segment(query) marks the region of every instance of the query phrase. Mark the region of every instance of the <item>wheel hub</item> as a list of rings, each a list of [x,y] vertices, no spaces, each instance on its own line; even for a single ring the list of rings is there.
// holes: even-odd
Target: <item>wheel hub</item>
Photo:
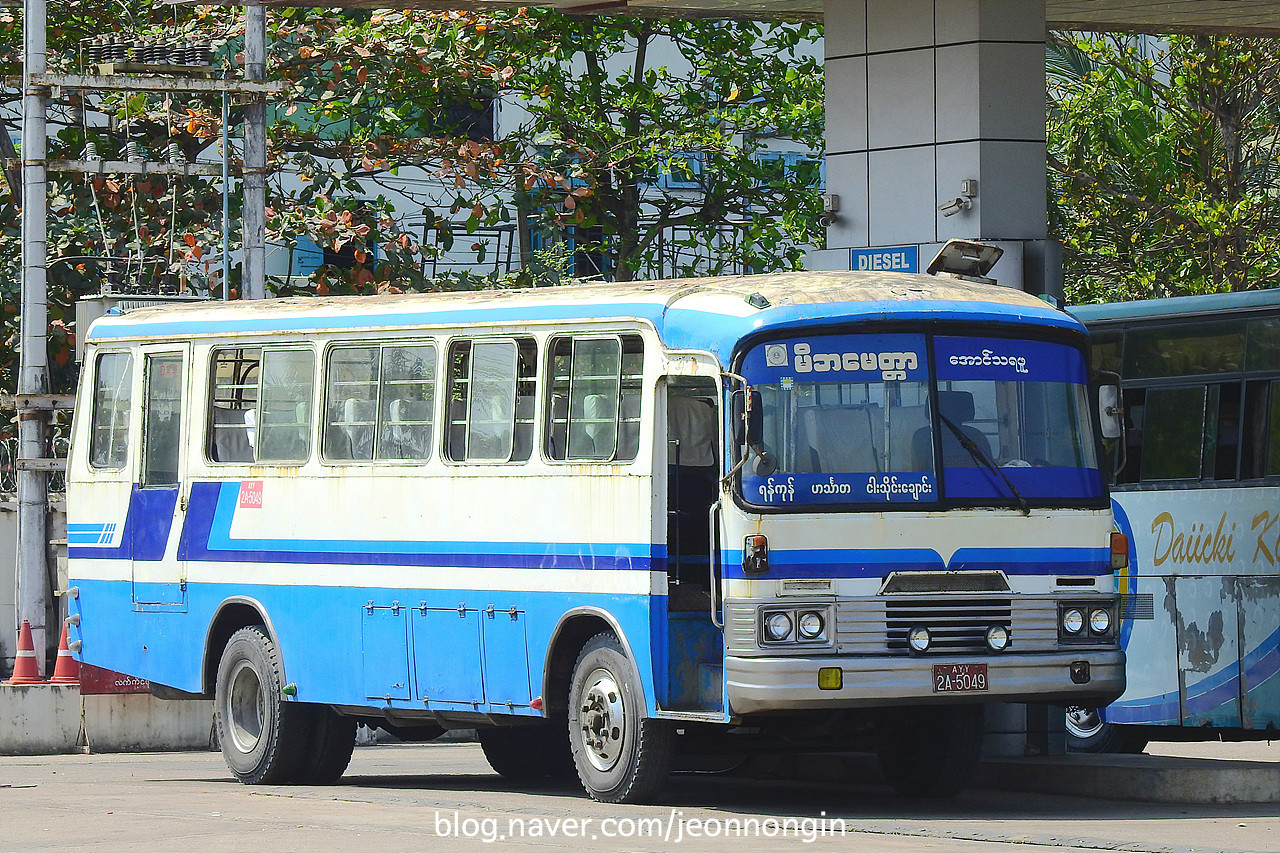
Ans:
[[[622,692],[613,674],[603,669],[596,669],[587,679],[580,704],[581,716],[581,741],[587,758],[597,770],[607,771],[616,765],[621,755],[625,736],[626,718]]]
[[[1077,737],[1085,739],[1095,736],[1101,729],[1103,725],[1101,716],[1096,708],[1077,706],[1068,706],[1066,710],[1066,726],[1069,732]]]
[[[256,671],[248,661],[241,661],[234,669],[229,679],[230,687],[227,697],[225,712],[231,737],[238,751],[247,755],[255,749],[262,734],[265,713],[261,682]]]

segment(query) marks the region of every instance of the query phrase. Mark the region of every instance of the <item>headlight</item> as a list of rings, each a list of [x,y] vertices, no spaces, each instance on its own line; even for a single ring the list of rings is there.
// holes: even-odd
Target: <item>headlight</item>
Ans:
[[[767,615],[764,620],[765,631],[767,638],[773,641],[784,641],[791,635],[792,623],[790,616],[784,612],[775,612]]]
[[[1102,635],[1107,634],[1111,627],[1111,615],[1108,609],[1103,608],[1093,609],[1090,615],[1090,629],[1092,633]]]
[[[1071,608],[1062,613],[1061,624],[1063,629],[1067,634],[1074,635],[1078,634],[1083,630],[1084,624],[1084,614],[1079,608]]]
[[[992,625],[987,628],[985,635],[986,645],[993,651],[998,652],[1002,651],[1008,647],[1011,639],[1011,634],[1008,627],[1001,625]]]
[[[911,650],[917,653],[923,653],[929,648],[931,641],[930,633],[927,628],[918,626],[910,628],[907,635],[908,644]]]
[[[813,640],[821,637],[825,628],[825,621],[819,612],[808,611],[800,614],[798,621],[798,630],[802,639]]]

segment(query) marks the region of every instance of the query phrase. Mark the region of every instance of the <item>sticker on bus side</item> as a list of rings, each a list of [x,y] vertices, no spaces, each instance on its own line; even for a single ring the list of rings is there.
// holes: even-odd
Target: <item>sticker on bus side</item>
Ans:
[[[243,481],[240,483],[239,500],[239,508],[246,509],[261,509],[263,505],[262,481]]]

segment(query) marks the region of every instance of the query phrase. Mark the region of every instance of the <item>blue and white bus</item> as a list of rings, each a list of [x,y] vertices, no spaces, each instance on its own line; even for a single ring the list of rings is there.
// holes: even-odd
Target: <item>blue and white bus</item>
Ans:
[[[1280,289],[1085,306],[1070,309],[1092,330],[1095,365],[1120,373],[1129,426],[1114,494],[1118,523],[1134,544],[1129,568],[1118,575],[1124,603],[1121,639],[1130,660],[1127,693],[1105,710],[1082,705],[1069,711],[1068,728],[1074,748],[1089,750],[1141,751],[1148,739],[1275,738],[1280,719]]]
[[[1099,458],[1101,435],[1084,328],[1073,318],[1020,291],[947,278],[887,273],[802,273],[638,284],[337,299],[293,299],[141,309],[99,319],[89,331],[67,498],[74,649],[83,661],[149,680],[166,697],[213,697],[222,750],[234,775],[245,783],[333,782],[345,771],[358,721],[424,740],[451,728],[476,728],[493,768],[516,781],[575,771],[590,795],[607,802],[655,796],[676,750],[694,750],[727,733],[795,749],[876,748],[894,786],[914,795],[954,792],[976,760],[985,701],[1107,704],[1124,690],[1124,655],[1118,647],[1115,576],[1128,550],[1116,536]]]

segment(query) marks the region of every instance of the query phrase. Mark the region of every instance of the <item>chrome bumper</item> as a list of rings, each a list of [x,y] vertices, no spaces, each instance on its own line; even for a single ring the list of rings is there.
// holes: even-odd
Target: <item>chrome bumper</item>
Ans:
[[[726,657],[725,670],[730,711],[735,714],[915,704],[1001,701],[1030,701],[1103,706],[1121,695],[1125,687],[1125,653],[1117,650],[991,655],[947,655],[863,657],[834,656],[808,657]],[[932,665],[951,663],[987,663],[989,688],[984,691],[937,693],[933,690]],[[817,686],[819,668],[836,667],[843,669],[843,688],[825,691]],[[1090,664],[1090,680],[1082,685],[1071,681],[1070,663],[1084,660]]]

